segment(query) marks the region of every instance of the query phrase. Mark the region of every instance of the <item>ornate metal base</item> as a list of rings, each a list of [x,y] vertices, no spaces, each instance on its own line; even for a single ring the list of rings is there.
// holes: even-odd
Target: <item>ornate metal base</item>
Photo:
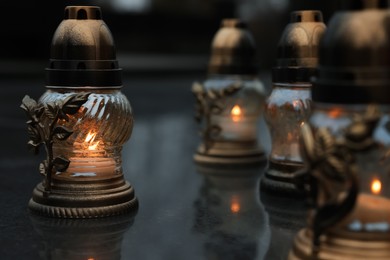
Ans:
[[[33,195],[29,203],[29,207],[31,211],[37,214],[50,217],[65,218],[95,218],[112,216],[122,214],[128,212],[137,210],[138,206],[138,201],[134,194],[134,190],[130,184],[123,179],[123,175],[114,178],[97,181],[65,181],[53,180],[52,188],[49,192],[45,190],[42,183],[38,184],[34,190]]]
[[[238,167],[264,164],[264,161],[266,161],[266,157],[264,151],[259,147],[255,141],[251,142],[214,142],[211,148],[206,151],[204,144],[201,144],[198,149],[196,154],[194,156],[194,160],[198,165],[202,165],[224,167]]]
[[[304,164],[287,162],[288,163],[278,163],[274,161],[270,160],[268,169],[264,175],[261,180],[261,187],[262,191],[275,194],[275,195],[299,197],[304,197],[304,191],[298,190],[294,184],[294,173],[302,168]]]
[[[386,260],[390,259],[390,240],[386,239],[380,240],[372,240],[363,233],[355,239],[342,238],[334,235],[324,235],[321,239],[321,246],[317,249],[317,253],[313,256],[312,250],[311,233],[308,229],[304,229],[299,232],[295,238],[293,247],[288,258],[290,260],[342,260],[346,259],[361,260]]]

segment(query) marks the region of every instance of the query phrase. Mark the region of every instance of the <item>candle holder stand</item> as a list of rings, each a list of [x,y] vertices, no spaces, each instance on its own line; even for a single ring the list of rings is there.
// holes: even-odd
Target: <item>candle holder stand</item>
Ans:
[[[265,109],[265,118],[271,135],[272,147],[269,157],[269,168],[264,175],[261,181],[261,188],[266,192],[284,196],[304,197],[304,192],[296,189],[294,182],[294,173],[303,168],[303,164],[302,159],[299,154],[299,129],[301,125],[306,123],[310,115],[312,107],[311,96],[311,79],[315,74],[318,61],[318,49],[319,41],[326,29],[322,16],[321,11],[315,10],[302,10],[292,12],[290,22],[285,28],[278,43],[277,62],[276,66],[272,69],[272,78],[273,88],[266,102]]]
[[[195,119],[203,126],[200,132],[202,140],[194,156],[194,161],[198,164],[221,167],[250,166],[263,163],[266,158],[263,150],[259,145],[257,137],[257,123],[262,111],[265,98],[265,91],[263,85],[256,75],[257,66],[254,59],[256,50],[254,40],[245,23],[237,19],[223,19],[220,28],[215,35],[212,44],[207,78],[202,84],[195,82],[192,87],[192,91],[196,99],[196,108]]]
[[[45,147],[46,157],[39,166],[39,171],[45,179],[35,187],[29,206],[32,212],[49,217],[66,218],[94,218],[118,215],[127,212],[136,212],[138,204],[133,187],[125,180],[122,170],[121,150],[123,145],[130,137],[133,125],[133,117],[130,103],[121,91],[122,84],[121,71],[116,60],[115,47],[111,33],[102,19],[101,10],[96,6],[67,6],[64,19],[58,27],[52,39],[51,58],[46,73],[46,91],[37,102],[27,96],[23,99],[21,107],[26,113],[29,119],[27,122],[29,139],[28,146],[37,154],[41,146]]]

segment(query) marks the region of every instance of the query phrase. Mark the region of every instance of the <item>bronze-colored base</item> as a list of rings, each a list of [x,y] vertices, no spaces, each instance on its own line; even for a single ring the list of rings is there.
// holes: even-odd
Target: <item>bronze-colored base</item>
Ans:
[[[259,165],[264,164],[264,161],[266,161],[266,157],[264,151],[259,147],[255,141],[249,142],[214,142],[212,146],[206,151],[204,144],[201,144],[198,149],[196,154],[194,156],[194,161],[199,165],[213,166],[222,167],[237,167]]]
[[[285,196],[304,197],[304,191],[298,190],[294,182],[294,173],[302,168],[303,164],[299,163],[289,162],[281,163],[270,160],[268,169],[265,173],[261,180],[261,187],[262,191],[273,194],[278,195]]]
[[[95,218],[113,216],[136,210],[138,207],[138,201],[134,194],[134,190],[130,184],[123,179],[123,175],[114,178],[97,181],[65,181],[53,180],[53,184],[50,192],[46,192],[42,183],[38,184],[34,190],[33,195],[29,203],[29,207],[31,211],[37,214],[50,217],[63,218]]]
[[[390,259],[390,242],[388,239],[380,240],[371,240],[364,234],[360,235],[360,239],[353,239],[341,238],[334,235],[325,235],[321,237],[321,246],[317,249],[317,254],[313,257],[312,250],[312,245],[311,232],[307,229],[303,229],[296,235],[293,247],[289,255],[288,260],[369,260],[386,260]]]

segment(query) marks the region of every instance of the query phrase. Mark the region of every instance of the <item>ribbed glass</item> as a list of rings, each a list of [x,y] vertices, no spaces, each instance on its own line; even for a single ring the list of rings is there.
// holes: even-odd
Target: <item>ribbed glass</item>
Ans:
[[[82,180],[86,178],[99,180],[108,178],[122,173],[121,158],[121,152],[123,144],[130,138],[133,126],[133,119],[132,110],[129,102],[120,90],[104,90],[94,89],[89,96],[87,101],[75,115],[69,115],[69,121],[62,120],[57,123],[63,125],[74,132],[69,138],[63,141],[55,139],[53,146],[54,157],[61,156],[66,158],[71,161],[68,169],[64,172],[58,172],[52,177],[55,179],[63,179]],[[39,100],[43,103],[54,102],[58,100],[62,100],[77,91],[47,90]]]

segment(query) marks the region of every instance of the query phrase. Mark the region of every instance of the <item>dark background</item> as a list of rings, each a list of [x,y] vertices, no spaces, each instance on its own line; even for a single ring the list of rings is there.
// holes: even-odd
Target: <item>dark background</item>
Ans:
[[[290,12],[294,10],[309,9],[318,9],[322,11],[326,23],[335,10],[341,6],[340,1],[300,0],[101,0],[79,1],[52,0],[18,1],[1,1],[0,6],[1,13],[0,18],[1,29],[0,52],[0,76],[12,76],[23,74],[43,76],[43,70],[49,56],[50,42],[56,28],[62,19],[64,7],[68,5],[98,5],[102,7],[103,18],[108,25],[112,32],[117,46],[118,57],[126,73],[137,72],[145,70],[174,70],[179,68],[181,72],[190,71],[205,71],[211,41],[223,18],[240,18],[247,22],[258,46],[258,60],[261,70],[267,70],[273,66],[276,52],[276,45],[283,29],[288,22]],[[37,61],[41,63],[31,63]]]

